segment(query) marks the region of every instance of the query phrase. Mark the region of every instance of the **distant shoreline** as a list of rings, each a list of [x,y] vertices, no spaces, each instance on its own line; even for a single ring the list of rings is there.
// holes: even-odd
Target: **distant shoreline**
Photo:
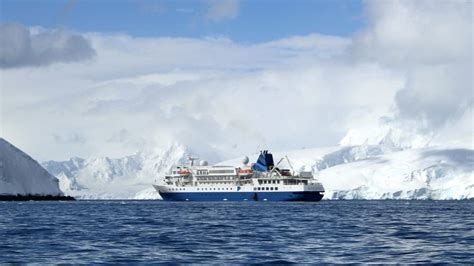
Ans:
[[[0,195],[0,201],[72,201],[77,200],[73,197],[69,196],[63,196],[43,195]]]

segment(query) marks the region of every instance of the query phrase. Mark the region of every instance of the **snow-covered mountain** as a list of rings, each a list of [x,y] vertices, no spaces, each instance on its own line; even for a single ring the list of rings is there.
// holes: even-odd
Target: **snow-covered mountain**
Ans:
[[[322,181],[326,189],[326,197],[333,199],[467,199],[474,198],[474,150],[458,148],[434,147],[423,148],[400,151],[339,165],[315,172],[315,176]]]
[[[191,153],[185,146],[175,143],[166,149],[143,151],[130,156],[115,159],[107,158],[109,157],[85,159],[74,157],[67,161],[48,161],[43,163],[43,166],[60,180],[60,186],[63,191],[77,198],[88,199],[110,199],[159,198],[159,195],[151,187],[155,180],[166,173],[176,164],[184,163]]]
[[[276,164],[281,158],[288,157],[290,161],[283,159],[278,167],[292,168],[296,171],[310,171],[322,182],[326,189],[326,199],[461,199],[474,198],[474,150],[451,147],[430,147],[401,149],[399,145],[393,141],[385,141],[389,138],[381,138],[380,143],[373,145],[368,144],[348,146],[342,145],[320,148],[305,149],[273,153]],[[151,186],[155,179],[161,177],[177,164],[184,163],[189,155],[194,155],[183,145],[175,143],[166,149],[139,153],[119,159],[101,158],[88,159],[72,158],[68,161],[60,162],[51,161],[43,163],[46,169],[59,178],[61,189],[72,196],[85,199],[155,199],[160,197]],[[242,157],[218,163],[222,165],[240,165]],[[258,154],[249,155],[251,161],[256,161]]]
[[[430,147],[414,149],[400,150],[392,149],[393,145],[388,146],[382,144],[378,145],[338,146],[324,148],[306,149],[273,153],[277,162],[286,155],[291,163],[284,159],[278,167],[292,168],[297,172],[302,171],[312,171],[315,177],[322,182],[326,190],[325,199],[465,199],[474,198],[474,150],[468,149],[448,147]],[[241,158],[219,163],[223,165],[240,165]],[[258,154],[250,155],[251,161],[256,160]]]
[[[44,169],[40,164],[28,155],[8,142],[4,139],[0,137],[0,195],[39,195],[44,196],[48,195],[53,196],[63,196],[63,194],[59,187],[58,180]]]

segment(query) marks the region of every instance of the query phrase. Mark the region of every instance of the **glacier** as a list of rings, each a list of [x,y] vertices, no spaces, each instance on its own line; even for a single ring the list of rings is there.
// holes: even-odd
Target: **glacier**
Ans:
[[[106,157],[85,159],[74,157],[66,161],[51,161],[43,162],[42,165],[52,174],[58,178],[61,189],[66,193],[79,199],[160,199],[159,195],[153,190],[151,185],[156,182],[159,177],[163,177],[174,165],[187,162],[187,158],[193,153],[186,147],[178,143],[173,143],[165,149],[152,149],[138,152],[132,155],[121,158],[110,158]]]
[[[311,171],[316,178],[324,185],[326,191],[324,199],[431,199],[439,200],[458,199],[474,199],[474,150],[457,147],[449,147],[437,146],[404,150],[394,149],[392,145],[375,145],[337,146],[325,148],[305,149],[283,152],[275,152],[274,156],[277,161],[287,156],[290,162],[283,160],[279,167],[286,168],[293,168],[294,172],[305,171]],[[235,165],[240,163],[240,158],[219,163],[225,165]],[[257,153],[249,157],[254,161],[257,157]]]
[[[346,145],[338,145],[329,147],[293,150],[273,153],[276,162],[285,157],[290,159],[281,161],[279,167],[291,168],[295,171],[312,171],[315,177],[322,182],[326,190],[326,199],[474,199],[474,150],[451,146],[437,146],[405,149],[386,141],[378,144]],[[160,198],[151,185],[170,170],[174,165],[185,163],[190,155],[195,155],[185,145],[174,143],[165,149],[138,153],[123,158],[111,159],[106,157],[86,159],[76,158],[61,162],[50,161],[42,164],[46,169],[58,177],[62,190],[78,198],[85,199],[156,199]],[[240,165],[242,157],[217,163],[221,165]],[[258,154],[249,155],[251,161],[255,161]]]
[[[28,155],[4,139],[0,137],[0,195],[7,196],[15,196],[20,195],[24,196],[28,195],[49,196],[64,196],[63,192],[60,189],[58,179],[45,170],[40,164]]]
[[[427,147],[425,148],[411,149],[374,156],[344,164],[338,164],[321,171],[314,171],[314,175],[323,183],[326,189],[326,199],[433,199],[438,200],[461,199],[474,199],[474,151],[469,149],[440,147]]]

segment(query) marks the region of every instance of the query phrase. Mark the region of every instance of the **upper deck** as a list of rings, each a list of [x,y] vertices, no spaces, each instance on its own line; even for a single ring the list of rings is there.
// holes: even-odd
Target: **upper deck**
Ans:
[[[289,169],[281,169],[273,165],[272,157],[269,164],[259,162],[248,165],[248,161],[244,161],[243,165],[239,167],[231,166],[209,166],[201,161],[200,165],[194,165],[195,158],[193,158],[188,166],[180,166],[172,169],[170,175],[165,176],[164,180],[165,184],[181,187],[218,186],[239,186],[286,185],[309,185],[313,180],[312,172],[301,172],[297,174]],[[266,160],[270,154],[266,153]]]

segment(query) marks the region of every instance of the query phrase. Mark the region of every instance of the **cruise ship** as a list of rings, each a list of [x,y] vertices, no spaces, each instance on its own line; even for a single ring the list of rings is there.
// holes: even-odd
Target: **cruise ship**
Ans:
[[[296,174],[294,170],[278,168],[281,162],[286,159],[291,169],[291,164],[288,157],[281,158],[275,166],[272,154],[265,150],[260,153],[257,162],[249,164],[248,156],[244,158],[241,166],[223,166],[219,165],[209,166],[205,160],[197,162],[198,158],[189,158],[189,165],[178,166],[172,169],[170,174],[164,177],[160,184],[153,185],[164,201],[320,201],[324,194],[324,189],[321,183],[314,179],[311,172],[300,172]]]

